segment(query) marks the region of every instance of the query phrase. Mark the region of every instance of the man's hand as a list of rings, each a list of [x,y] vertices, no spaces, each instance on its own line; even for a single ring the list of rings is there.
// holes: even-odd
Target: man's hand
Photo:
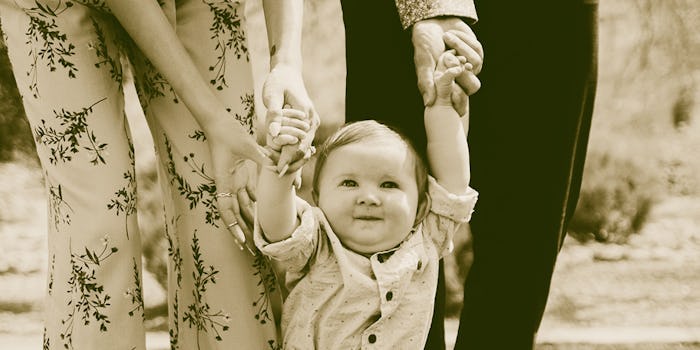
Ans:
[[[457,17],[440,17],[417,21],[412,28],[412,39],[415,53],[414,58],[419,88],[426,106],[432,105],[435,101],[436,93],[433,74],[435,70],[437,60],[446,49],[446,45],[451,48],[456,50],[457,55],[465,57],[472,66],[472,70],[466,70],[456,78],[456,82],[453,86],[452,101],[456,110],[462,115],[466,113],[467,103],[467,96],[477,92],[481,84],[476,76],[481,70],[484,55],[482,46],[469,26],[461,19]]]

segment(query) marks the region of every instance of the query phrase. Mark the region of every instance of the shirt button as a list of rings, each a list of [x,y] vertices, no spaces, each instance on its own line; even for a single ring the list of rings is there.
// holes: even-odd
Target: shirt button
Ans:
[[[368,339],[369,343],[373,343],[372,344],[376,342],[377,338],[375,334],[370,334],[372,335],[369,335]]]
[[[393,293],[392,291],[388,291],[385,296],[387,301],[391,301],[393,297]]]

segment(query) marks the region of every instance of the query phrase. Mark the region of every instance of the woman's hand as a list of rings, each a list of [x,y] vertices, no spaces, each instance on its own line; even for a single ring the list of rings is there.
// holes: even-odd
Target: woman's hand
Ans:
[[[293,173],[300,169],[311,157],[315,151],[312,145],[303,144],[304,140],[309,140],[313,139],[313,132],[304,112],[292,109],[281,109],[283,110],[268,112],[267,123],[266,147],[270,151],[271,169],[279,174],[279,176],[283,176],[287,173]]]
[[[269,73],[263,87],[263,102],[268,110],[266,124],[269,125],[275,118],[283,116],[285,110],[295,110],[302,114],[295,114],[295,118],[306,121],[309,126],[304,136],[297,145],[289,144],[281,151],[279,162],[275,161],[279,171],[285,167],[293,168],[292,164],[300,160],[310,149],[320,123],[320,119],[307,93],[300,70],[285,64],[278,64]]]
[[[246,128],[224,111],[218,118],[212,118],[215,122],[208,124],[204,131],[208,141],[211,153],[214,178],[216,186],[216,193],[217,206],[222,220],[234,237],[241,248],[245,247],[254,255],[255,250],[251,248],[254,217],[255,186],[257,179],[257,164],[267,164],[269,161],[267,156],[268,152],[261,146],[257,144]]]

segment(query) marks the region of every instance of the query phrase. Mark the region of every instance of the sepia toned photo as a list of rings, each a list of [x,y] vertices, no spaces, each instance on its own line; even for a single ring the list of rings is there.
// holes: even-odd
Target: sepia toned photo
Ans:
[[[365,349],[700,350],[700,29],[700,2],[693,0],[573,0],[531,1],[459,0],[100,0],[0,0],[0,349],[172,349]]]

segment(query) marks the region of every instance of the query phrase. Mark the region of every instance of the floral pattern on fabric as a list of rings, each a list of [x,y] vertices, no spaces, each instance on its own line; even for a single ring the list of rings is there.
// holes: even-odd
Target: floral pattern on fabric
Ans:
[[[163,200],[165,243],[168,249],[168,316],[171,349],[212,349],[217,348],[280,349],[270,298],[280,298],[276,280],[268,261],[239,250],[221,220],[216,204],[208,142],[200,127],[165,79],[141,53],[112,15],[103,0],[0,0],[0,17],[13,70],[34,137],[44,176],[48,210],[48,243],[49,265],[46,287],[45,320],[42,349],[98,349],[107,344],[116,349],[145,349],[143,278],[140,237],[136,212],[137,193],[134,148],[125,114],[123,88],[129,83],[127,67],[133,72],[133,82],[153,136]],[[223,0],[163,0],[159,3],[169,19],[177,18],[177,33],[190,51],[198,53],[193,59],[213,90],[225,104],[230,115],[254,134],[255,117],[252,73],[245,30],[244,2]]]

